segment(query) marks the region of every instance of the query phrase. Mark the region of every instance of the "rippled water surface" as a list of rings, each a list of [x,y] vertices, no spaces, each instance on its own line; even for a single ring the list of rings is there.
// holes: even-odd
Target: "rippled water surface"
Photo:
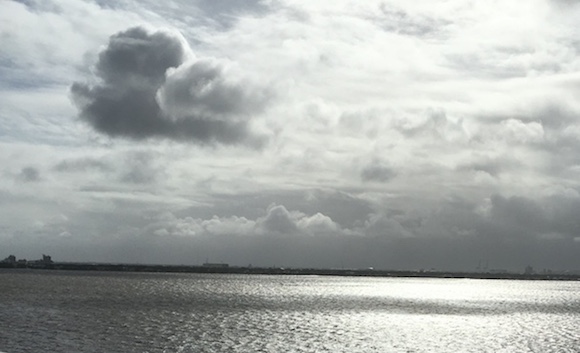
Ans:
[[[0,272],[0,351],[11,352],[466,352],[580,352],[580,282],[443,279],[364,278],[342,277],[174,274],[114,273],[4,270]]]

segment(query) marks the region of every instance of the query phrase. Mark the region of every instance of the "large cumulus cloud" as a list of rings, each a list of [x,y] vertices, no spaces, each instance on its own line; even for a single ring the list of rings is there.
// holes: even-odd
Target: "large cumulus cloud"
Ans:
[[[205,144],[219,143],[224,144],[245,144],[258,147],[263,141],[263,137],[253,132],[250,125],[250,118],[261,111],[272,94],[268,89],[244,79],[238,74],[231,74],[228,65],[215,60],[195,59],[186,41],[179,33],[162,30],[151,32],[141,27],[134,27],[111,36],[107,47],[100,53],[95,69],[97,83],[91,84],[75,82],[71,88],[72,98],[79,109],[80,117],[98,131],[112,137],[122,137],[139,140],[154,137]]]

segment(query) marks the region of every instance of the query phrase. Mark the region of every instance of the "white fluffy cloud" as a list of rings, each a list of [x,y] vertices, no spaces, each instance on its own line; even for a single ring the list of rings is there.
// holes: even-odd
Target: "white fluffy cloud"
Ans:
[[[272,204],[268,208],[265,215],[252,219],[237,216],[227,217],[214,216],[208,219],[202,219],[189,217],[179,218],[173,214],[167,212],[157,216],[154,222],[145,228],[145,232],[152,232],[156,235],[164,236],[168,235],[177,236],[218,236],[222,235],[247,236],[265,235],[270,236],[300,236],[309,235],[313,236],[322,235],[338,235],[345,231],[329,217],[320,213],[309,216],[297,211],[288,211],[285,206]]]

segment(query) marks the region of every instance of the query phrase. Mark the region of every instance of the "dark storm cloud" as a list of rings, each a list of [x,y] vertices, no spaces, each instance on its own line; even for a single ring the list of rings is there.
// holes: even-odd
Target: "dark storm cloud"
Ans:
[[[154,33],[149,33],[145,28],[135,27],[111,36],[109,43],[106,49],[100,53],[98,62],[96,66],[98,76],[106,83],[118,89],[139,88],[146,89],[162,83],[165,78],[165,73],[169,67],[178,67],[186,59],[187,51],[186,45],[178,35],[172,33],[159,31]]]
[[[515,196],[511,197],[505,197],[495,194],[491,199],[491,208],[489,217],[478,231],[483,237],[498,237],[517,241],[535,239],[548,239],[552,238],[571,239],[577,236],[580,232],[580,218],[578,212],[580,208],[580,199],[574,197],[554,196],[537,201],[524,197]]]
[[[140,26],[112,35],[105,50],[100,53],[96,67],[96,73],[101,83],[92,86],[84,83],[74,83],[71,88],[72,97],[80,112],[80,117],[98,131],[113,137],[122,137],[139,140],[155,137],[204,144],[214,143],[260,145],[263,139],[250,131],[247,119],[239,119],[237,115],[245,115],[248,111],[246,105],[256,101],[245,102],[239,87],[229,83],[219,65],[204,71],[202,64],[186,62],[190,54],[187,42],[178,34],[165,31],[149,32]],[[174,72],[181,75],[167,79],[168,69],[182,67]],[[183,91],[193,87],[204,93],[195,96]],[[167,111],[161,108],[158,99],[162,100]],[[172,116],[174,112],[179,112],[178,116]],[[170,85],[164,88],[166,80]]]
[[[506,196],[494,194],[489,197],[486,204],[474,203],[459,196],[448,198],[440,202],[436,210],[420,213],[405,211],[401,213],[389,214],[369,218],[366,228],[378,230],[377,234],[386,234],[398,230],[391,225],[398,225],[413,238],[424,239],[457,240],[461,239],[488,243],[492,243],[499,247],[503,244],[512,243],[521,245],[538,242],[553,241],[570,242],[580,234],[580,218],[578,212],[580,208],[580,197],[571,195],[563,196],[553,196],[536,199],[519,196]]]
[[[186,118],[192,114],[208,120],[221,120],[247,117],[262,110],[267,101],[270,97],[268,92],[260,90],[253,92],[250,85],[243,82],[232,82],[227,79],[226,68],[219,63],[210,61],[199,61],[191,65],[183,66],[171,73],[160,92],[158,97],[163,108],[170,116],[178,119]]]

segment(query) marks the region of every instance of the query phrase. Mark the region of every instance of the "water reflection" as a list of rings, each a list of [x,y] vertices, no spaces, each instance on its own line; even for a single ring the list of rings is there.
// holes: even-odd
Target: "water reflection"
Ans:
[[[580,284],[576,282],[379,278],[355,278],[343,277],[114,273],[52,272],[29,272],[5,271],[0,274],[3,285],[0,290],[0,322],[8,323],[8,330],[0,330],[0,351],[99,352],[522,352],[574,352],[580,345],[580,335],[577,328],[580,323]]]

